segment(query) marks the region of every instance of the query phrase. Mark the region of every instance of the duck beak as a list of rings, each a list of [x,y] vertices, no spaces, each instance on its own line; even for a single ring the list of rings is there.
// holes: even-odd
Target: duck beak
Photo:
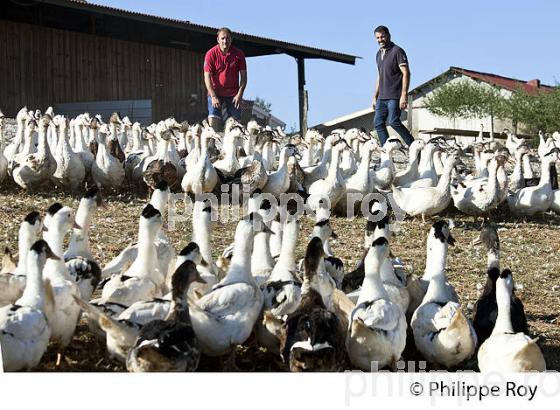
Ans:
[[[61,260],[61,258],[56,255],[49,247],[46,252],[46,255],[48,259],[57,260]]]
[[[48,228],[44,225],[42,227],[42,231],[44,232],[48,232]]]
[[[195,281],[201,284],[207,284],[207,282],[201,277],[199,276],[201,275],[197,275],[197,277]]]
[[[200,265],[204,267],[205,267],[209,266],[208,262],[203,258],[201,258],[201,260]]]
[[[75,229],[80,229],[81,231],[82,227],[76,222],[74,222],[73,227]]]

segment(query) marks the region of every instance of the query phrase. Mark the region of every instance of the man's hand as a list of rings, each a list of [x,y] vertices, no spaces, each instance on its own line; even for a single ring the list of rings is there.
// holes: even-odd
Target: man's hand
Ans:
[[[242,96],[240,94],[236,94],[233,98],[233,100],[232,101],[236,109],[239,109],[242,101]]]
[[[408,105],[408,99],[406,95],[402,95],[400,98],[400,109],[406,109]]]
[[[212,107],[213,106],[215,108],[220,108],[220,101],[218,97],[216,96],[211,96]]]

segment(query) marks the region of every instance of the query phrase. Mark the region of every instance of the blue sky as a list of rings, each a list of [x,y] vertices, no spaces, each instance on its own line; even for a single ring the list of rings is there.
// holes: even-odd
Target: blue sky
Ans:
[[[411,86],[418,85],[455,66],[526,80],[538,78],[544,83],[553,85],[560,81],[560,26],[557,21],[560,14],[560,0],[534,0],[530,2],[515,0],[505,1],[471,0],[467,2],[433,1],[322,1],[286,0],[277,2],[232,0],[193,1],[187,0],[94,0],[90,2],[150,14],[186,20],[199,24],[217,27],[227,26],[236,31],[360,56],[355,66],[320,60],[306,60],[306,84],[309,94],[309,126],[365,108],[371,104],[376,75],[375,56],[378,47],[373,37],[373,28],[382,23],[390,28],[394,42],[407,50],[412,75]],[[294,58],[285,55],[248,58],[249,83],[244,97],[252,99],[258,96],[271,103],[273,114],[286,122],[289,128],[298,124],[297,67]]]

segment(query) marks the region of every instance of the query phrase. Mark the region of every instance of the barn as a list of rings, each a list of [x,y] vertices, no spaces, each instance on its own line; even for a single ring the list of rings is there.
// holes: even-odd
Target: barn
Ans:
[[[59,112],[74,115],[79,112],[90,111],[105,115],[113,111],[145,123],[172,115],[182,120],[197,121],[206,116],[206,92],[203,80],[202,69],[205,52],[216,43],[216,28],[196,24],[190,21],[176,20],[93,4],[78,0],[4,1],[0,10],[0,89],[2,93],[0,104],[5,115],[13,117],[22,106],[44,109],[51,105]],[[301,126],[306,125],[305,59],[321,59],[354,65],[356,57],[335,52],[242,33],[234,32],[235,44],[244,51],[247,57],[282,54],[294,57],[298,70],[298,88]]]

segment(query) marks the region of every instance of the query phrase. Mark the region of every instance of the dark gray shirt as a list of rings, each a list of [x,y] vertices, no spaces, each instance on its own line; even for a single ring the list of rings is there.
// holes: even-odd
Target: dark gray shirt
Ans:
[[[404,50],[392,42],[387,46],[383,55],[383,49],[381,49],[377,52],[376,59],[379,75],[379,99],[400,99],[402,91],[402,80],[403,76],[399,66],[403,64],[409,65],[406,54]]]

